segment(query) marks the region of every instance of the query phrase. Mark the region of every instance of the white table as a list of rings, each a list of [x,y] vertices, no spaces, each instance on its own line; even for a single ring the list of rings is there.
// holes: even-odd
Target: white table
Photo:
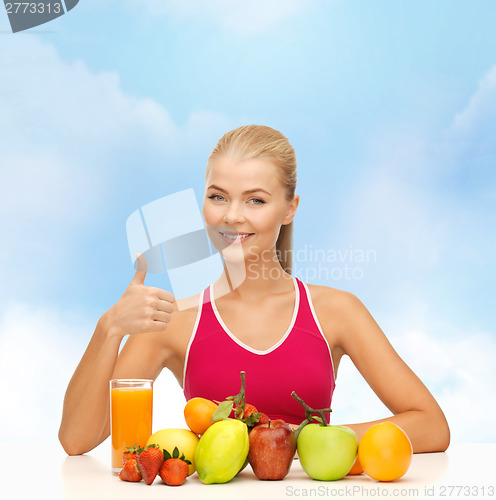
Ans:
[[[150,487],[144,483],[126,483],[110,473],[110,445],[108,440],[85,456],[68,457],[58,443],[33,446],[31,451],[36,462],[35,468],[29,471],[15,464],[26,452],[26,445],[3,444],[0,461],[2,472],[0,482],[0,498],[7,500],[21,498],[59,498],[92,500],[113,499],[171,499],[254,500],[300,498],[458,498],[467,497],[496,498],[496,481],[494,472],[496,444],[452,444],[446,453],[416,454],[406,475],[399,480],[389,483],[378,482],[365,475],[349,477],[339,481],[328,482],[314,481],[305,474],[298,460],[295,460],[288,476],[282,481],[258,481],[249,466],[229,483],[217,485],[202,485],[195,472],[181,487],[167,487],[158,477]]]

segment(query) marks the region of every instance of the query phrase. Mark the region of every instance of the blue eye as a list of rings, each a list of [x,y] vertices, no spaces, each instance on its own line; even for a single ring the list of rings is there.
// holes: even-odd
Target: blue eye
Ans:
[[[261,199],[256,199],[257,198],[249,200],[254,204],[256,205],[260,205],[265,203],[265,201]]]
[[[224,200],[223,196],[216,194],[208,196],[209,199],[212,199],[216,201],[220,201]]]

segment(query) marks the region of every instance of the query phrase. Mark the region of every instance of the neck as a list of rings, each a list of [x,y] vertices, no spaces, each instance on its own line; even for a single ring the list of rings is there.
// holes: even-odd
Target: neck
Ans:
[[[283,292],[293,287],[292,276],[284,271],[274,251],[271,258],[257,259],[257,261],[252,261],[232,262],[225,260],[223,272],[219,278],[214,284],[215,296],[220,298],[221,296],[229,294],[248,300],[255,300],[265,296]]]

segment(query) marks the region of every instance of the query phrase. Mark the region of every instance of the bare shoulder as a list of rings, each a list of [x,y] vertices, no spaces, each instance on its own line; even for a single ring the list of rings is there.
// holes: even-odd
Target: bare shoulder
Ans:
[[[307,284],[316,315],[321,325],[324,334],[331,346],[342,346],[345,337],[349,337],[351,329],[351,324],[356,317],[368,312],[363,304],[356,295],[350,292],[326,286]]]
[[[319,285],[307,284],[316,313],[319,312],[323,314],[328,313],[337,314],[340,316],[357,310],[364,307],[361,301],[353,293],[326,286]]]

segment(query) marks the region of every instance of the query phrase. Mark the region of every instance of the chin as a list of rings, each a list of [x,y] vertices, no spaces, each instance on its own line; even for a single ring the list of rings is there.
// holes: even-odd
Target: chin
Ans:
[[[245,253],[244,249],[238,245],[229,245],[219,250],[221,253],[225,261],[235,264],[240,264],[246,262]]]

